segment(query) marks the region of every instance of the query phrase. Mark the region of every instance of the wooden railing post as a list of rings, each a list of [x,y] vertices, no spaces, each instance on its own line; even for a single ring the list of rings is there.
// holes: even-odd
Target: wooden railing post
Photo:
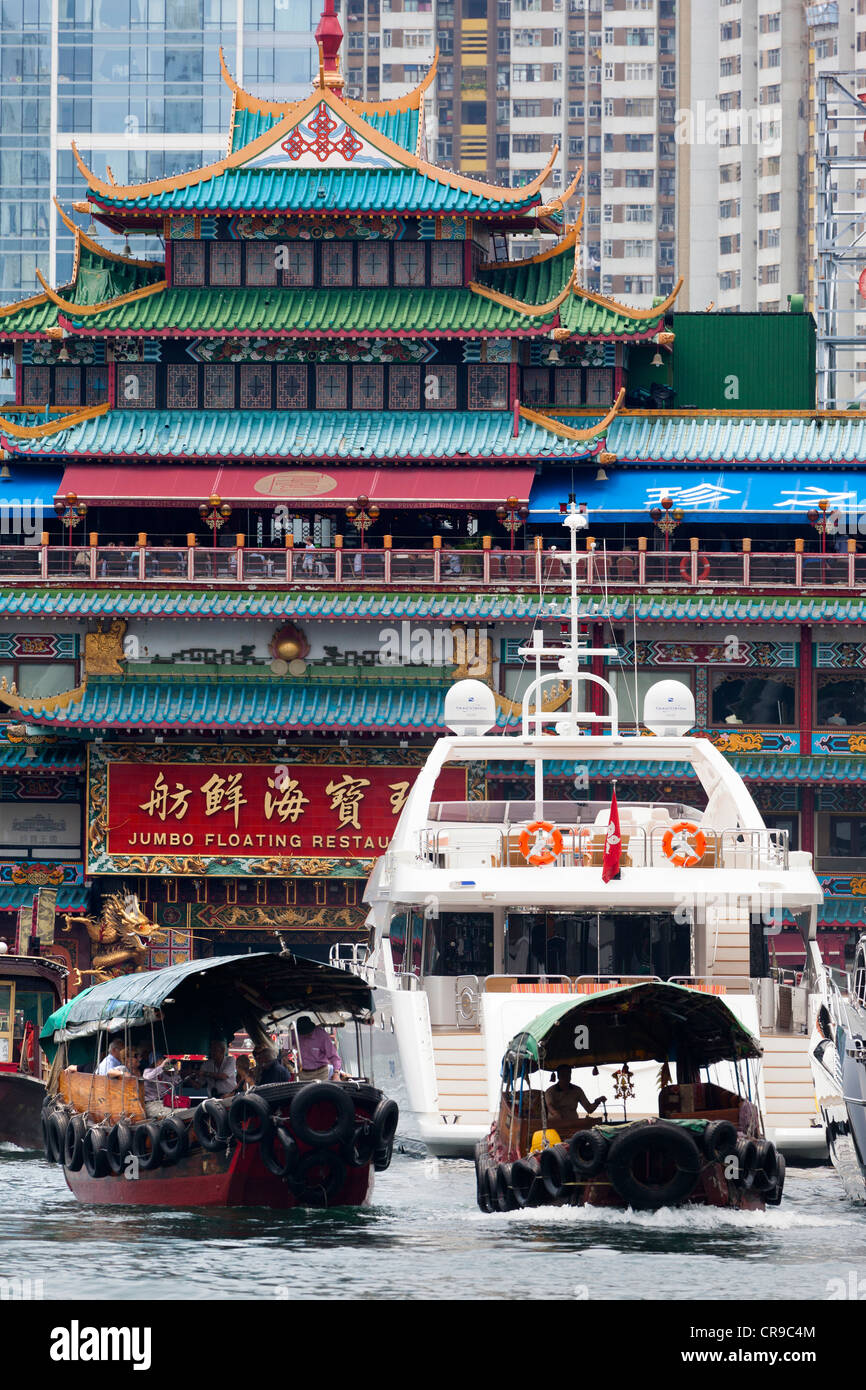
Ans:
[[[334,557],[335,563],[335,582],[342,582],[343,537],[339,535],[334,537],[334,543],[335,553]]]
[[[691,537],[689,542],[690,546],[690,585],[696,588],[698,581],[698,559],[699,539],[696,537]]]
[[[437,584],[441,582],[441,554],[442,538],[439,534],[432,537],[433,551],[433,582]]]
[[[750,538],[743,538],[742,547],[743,583],[744,587],[748,587],[750,583],[751,548],[752,542]]]
[[[647,539],[644,535],[638,538],[638,583],[641,588],[646,584],[646,565]]]
[[[482,537],[482,580],[485,585],[490,584],[491,574],[491,559],[492,538],[489,534]]]
[[[856,538],[851,537],[847,541],[847,586],[852,590],[855,586],[855,567],[856,545]]]
[[[242,581],[244,577],[244,556],[245,536],[241,533],[236,533],[236,577],[238,581]]]
[[[188,580],[193,581],[195,577],[195,567],[194,556],[196,544],[196,538],[195,533],[187,533],[187,574]]]
[[[543,580],[542,572],[543,560],[543,537],[537,534],[534,538],[534,583],[540,590]]]
[[[803,577],[803,563],[804,541],[802,538],[795,538],[795,584],[798,589],[802,587]]]
[[[146,560],[148,541],[147,533],[139,532],[137,541],[138,551],[137,573],[139,581],[143,581],[146,577]]]
[[[383,535],[383,548],[384,582],[389,585],[391,581],[391,567],[393,537],[389,534]]]

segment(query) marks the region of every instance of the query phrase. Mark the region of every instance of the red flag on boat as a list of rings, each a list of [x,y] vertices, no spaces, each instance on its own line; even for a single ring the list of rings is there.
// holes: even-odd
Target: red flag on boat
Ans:
[[[615,787],[613,787],[609,821],[603,854],[602,869],[602,882],[607,883],[613,879],[620,879],[621,841],[621,829]]]

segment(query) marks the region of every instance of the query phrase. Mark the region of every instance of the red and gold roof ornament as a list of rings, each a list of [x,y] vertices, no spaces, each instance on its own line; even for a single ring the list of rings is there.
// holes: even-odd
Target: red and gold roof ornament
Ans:
[[[320,58],[320,74],[319,85],[330,88],[338,95],[342,95],[343,79],[340,71],[338,53],[343,40],[343,32],[334,8],[334,0],[324,0],[324,7],[315,32],[315,38],[319,48]]]

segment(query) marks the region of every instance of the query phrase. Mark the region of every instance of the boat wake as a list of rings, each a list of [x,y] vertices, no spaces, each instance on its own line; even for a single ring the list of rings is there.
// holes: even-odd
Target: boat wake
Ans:
[[[533,1208],[489,1215],[474,1213],[481,1221],[499,1220],[511,1223],[547,1226],[578,1226],[597,1225],[610,1228],[626,1226],[656,1231],[679,1231],[695,1233],[725,1229],[740,1231],[751,1229],[763,1231],[781,1231],[795,1229],[820,1229],[852,1225],[852,1218],[822,1216],[786,1210],[741,1211],[704,1205],[644,1211],[586,1206]]]

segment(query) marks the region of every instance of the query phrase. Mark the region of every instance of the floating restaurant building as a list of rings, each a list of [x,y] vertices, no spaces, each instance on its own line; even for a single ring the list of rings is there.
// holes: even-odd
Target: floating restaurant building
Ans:
[[[339,27],[326,0],[318,82],[303,102],[266,101],[241,89],[224,67],[234,102],[225,158],[178,176],[127,187],[80,164],[83,200],[63,213],[76,237],[73,279],[0,310],[0,347],[17,396],[0,424],[0,709],[0,937],[26,946],[35,889],[57,887],[57,911],[98,914],[103,897],[125,887],[164,932],[151,964],[274,945],[277,930],[309,952],[365,938],[363,888],[442,720],[444,691],[457,674],[475,674],[496,689],[500,727],[513,726],[525,677],[520,650],[539,621],[555,637],[569,605],[559,514],[570,493],[587,508],[588,539],[578,578],[588,639],[617,653],[607,660],[627,725],[646,687],[665,673],[692,685],[700,733],[725,750],[750,784],[767,820],[815,855],[826,895],[821,932],[829,956],[841,962],[866,900],[866,667],[861,615],[866,561],[856,548],[866,430],[858,412],[815,412],[813,324],[804,313],[745,317],[677,314],[675,293],[651,309],[635,310],[582,288],[577,269],[581,230],[576,186],[548,197],[549,168],[519,188],[494,186],[438,168],[426,155],[424,107],[431,76],[401,98],[367,104],[343,95]],[[611,768],[552,767],[564,797],[607,796]],[[87,978],[91,941],[58,921],[52,950]],[[682,768],[650,765],[633,795],[675,798]],[[474,795],[522,796],[526,789],[513,767],[489,788],[455,773]],[[132,242],[155,233],[164,238],[164,260],[136,259]],[[797,964],[797,939],[785,930],[772,941],[778,964]],[[127,235],[122,256],[99,245],[96,222]],[[524,233],[545,236],[549,249],[518,260]]]

